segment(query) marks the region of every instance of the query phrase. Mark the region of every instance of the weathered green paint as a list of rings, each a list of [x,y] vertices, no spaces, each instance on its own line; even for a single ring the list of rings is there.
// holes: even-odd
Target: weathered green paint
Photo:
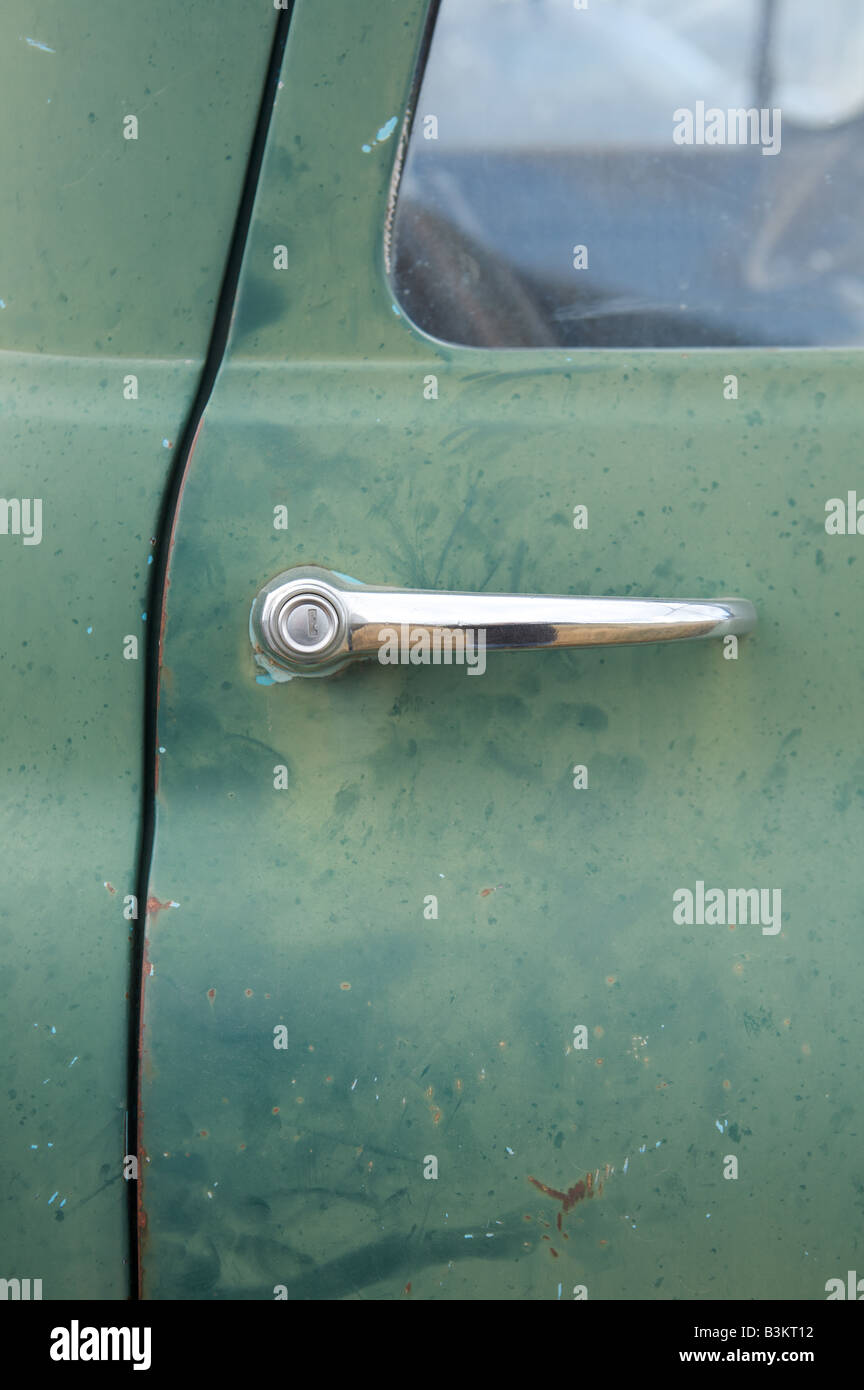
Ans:
[[[7,117],[0,128],[0,163],[4,171],[3,241],[0,262],[0,347],[44,353],[106,357],[200,358],[206,348],[268,57],[275,15],[266,5],[237,5],[225,0],[189,0],[179,7],[168,0],[129,0],[71,5],[64,0],[42,0],[37,13],[25,0],[4,3],[0,77]],[[128,116],[138,119],[137,139],[124,137]]]
[[[42,1278],[42,1298],[126,1298],[129,1290],[123,1158],[130,925],[123,917],[124,895],[134,893],[139,819],[148,559],[168,470],[198,382],[240,191],[272,34],[273,14],[237,14],[233,3],[73,5],[8,2],[0,23],[0,79],[7,118],[0,129],[0,160],[4,170],[0,329],[0,443],[3,497],[42,499],[42,543],[0,533],[3,719],[0,734],[4,884],[0,907],[3,1119],[0,1141],[4,1179],[0,1278]],[[131,110],[140,114],[139,141],[122,140],[122,117]],[[138,660],[123,659],[127,635],[139,639]],[[123,396],[132,375],[137,378],[137,398]],[[29,35],[55,52],[25,44]]]
[[[861,386],[860,353],[597,353],[461,351],[426,342],[394,311],[382,268],[381,242],[395,136],[366,155],[360,145],[405,104],[424,6],[300,0],[292,27],[228,356],[194,453],[179,513],[165,627],[158,831],[150,892],[182,905],[149,921],[144,1139],[152,1160],[146,1175],[145,1293],[152,1298],[294,1297],[398,1297],[407,1279],[419,1299],[555,1298],[557,1284],[587,1283],[592,1298],[822,1298],[826,1279],[853,1267],[854,1117],[862,1082],[856,931],[863,762],[853,710],[862,664],[856,640],[860,538],[827,538],[823,503],[854,485]],[[374,582],[473,589],[698,596],[738,592],[756,602],[761,627],[728,662],[719,644],[492,656],[482,680],[455,669],[362,669],[332,680],[259,686],[246,627],[257,588],[281,569],[307,560]],[[673,892],[703,879],[708,886],[781,888],[783,932],[672,925]],[[602,1197],[568,1215],[557,1262],[521,1216],[558,1210],[526,1178],[561,1188],[614,1164]],[[577,1023],[589,1028],[588,1052],[567,1052]],[[589,505],[589,531],[573,530],[572,506]],[[726,1153],[739,1155],[740,1180],[723,1181]],[[589,790],[572,789],[575,763],[588,765]],[[723,377],[738,374],[739,400],[724,400]],[[289,270],[272,269],[276,244],[288,245]],[[426,374],[439,376],[438,400],[423,399]],[[289,532],[272,527],[277,504],[289,509]],[[438,1181],[422,1178],[428,1154],[439,1159]],[[424,898],[438,896],[438,920],[424,920]],[[287,1026],[288,1050],[272,1046],[277,1025]]]

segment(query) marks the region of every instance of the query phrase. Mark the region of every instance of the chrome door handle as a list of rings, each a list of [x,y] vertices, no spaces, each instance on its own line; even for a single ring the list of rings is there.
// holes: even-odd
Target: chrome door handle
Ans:
[[[258,593],[251,612],[250,633],[256,660],[276,682],[299,676],[326,676],[357,660],[377,658],[383,664],[465,664],[471,674],[485,669],[485,651],[617,645],[716,637],[749,632],[757,622],[752,603],[735,597],[710,600],[493,594],[403,589],[365,584],[317,566],[299,566],[281,573]]]

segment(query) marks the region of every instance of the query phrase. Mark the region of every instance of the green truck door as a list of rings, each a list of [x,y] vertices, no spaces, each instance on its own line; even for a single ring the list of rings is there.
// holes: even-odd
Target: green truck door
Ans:
[[[165,595],[158,721],[157,826],[149,890],[141,1091],[143,1296],[152,1299],[528,1299],[823,1298],[826,1279],[853,1266],[854,1115],[861,1089],[860,1002],[854,973],[863,764],[851,696],[861,675],[856,625],[857,536],[827,535],[825,503],[854,487],[861,370],[857,351],[452,348],[415,329],[391,292],[382,255],[392,171],[405,131],[426,6],[300,0],[292,19],[227,353],[184,476]],[[485,593],[749,598],[760,616],[756,634],[739,640],[556,651],[490,652],[482,677],[460,666],[360,664],[333,678],[274,682],[255,660],[247,626],[254,597],[276,574],[312,564],[373,584]]]

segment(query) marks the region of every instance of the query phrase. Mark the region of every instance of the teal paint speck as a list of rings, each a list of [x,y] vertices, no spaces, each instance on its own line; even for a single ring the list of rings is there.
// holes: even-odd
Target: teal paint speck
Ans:
[[[364,144],[361,148],[363,153],[367,153],[371,152],[372,146],[368,144]]]
[[[267,674],[256,675],[256,682],[260,685],[272,685],[274,682],[272,677]]]

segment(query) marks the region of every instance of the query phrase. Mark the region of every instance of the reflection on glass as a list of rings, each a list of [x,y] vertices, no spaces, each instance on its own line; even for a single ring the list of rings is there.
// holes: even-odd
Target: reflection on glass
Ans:
[[[611,0],[579,10],[566,0],[443,0],[420,93],[388,254],[397,298],[416,325],[437,338],[470,345],[620,347],[857,345],[864,342],[864,245],[860,236],[864,113],[864,9],[852,0],[703,0]]]

